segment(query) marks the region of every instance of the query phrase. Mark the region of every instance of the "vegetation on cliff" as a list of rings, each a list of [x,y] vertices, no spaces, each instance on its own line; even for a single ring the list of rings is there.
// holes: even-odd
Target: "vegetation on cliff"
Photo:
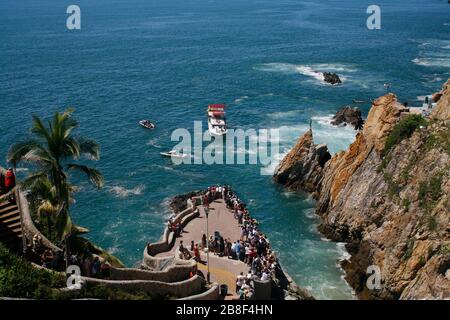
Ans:
[[[403,140],[410,137],[414,132],[414,131],[422,126],[426,126],[426,121],[421,115],[413,114],[414,115],[409,115],[399,121],[394,127],[391,132],[388,136],[386,140],[384,149],[382,154],[385,155],[396,145]]]
[[[156,298],[144,292],[126,292],[122,290],[114,289],[101,285],[88,285],[79,290],[70,290],[66,289],[66,276],[62,273],[55,272],[34,266],[28,261],[9,251],[4,245],[0,243],[0,297],[16,298],[58,300],[81,299],[87,299],[128,300],[142,300]],[[156,297],[159,298],[169,298],[167,297]]]

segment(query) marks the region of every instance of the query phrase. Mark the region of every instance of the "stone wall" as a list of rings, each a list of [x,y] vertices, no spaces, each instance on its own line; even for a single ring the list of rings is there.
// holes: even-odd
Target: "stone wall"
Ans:
[[[195,295],[179,299],[180,300],[219,300],[220,296],[220,287],[218,283],[213,283],[209,289],[202,293]]]
[[[16,199],[21,215],[23,230],[23,234],[26,240],[27,244],[31,244],[35,235],[41,237],[41,244],[44,249],[49,249],[54,252],[58,252],[63,250],[56,246],[41,233],[35,226],[32,219],[29,208],[28,201],[22,192],[18,191],[16,193]]]
[[[163,257],[155,257],[157,254],[170,251],[173,247],[175,243],[176,239],[174,233],[169,231],[167,226],[163,234],[163,239],[158,242],[150,244],[147,248],[144,249],[143,260],[144,265],[155,270],[163,270],[166,266],[171,264],[171,260],[173,260],[173,256]],[[174,221],[180,221],[183,228],[192,220],[199,216],[199,211],[195,209],[195,206],[192,206],[179,213],[174,219]]]
[[[205,285],[205,280],[201,277],[197,275],[184,281],[169,283],[160,281],[138,280],[107,280],[82,277],[83,282],[88,285],[102,285],[112,289],[121,290],[127,292],[141,292],[148,293],[154,296],[167,296],[179,298],[183,298],[199,294],[201,293]]]
[[[171,283],[181,281],[188,279],[191,272],[195,274],[197,270],[196,262],[192,261],[188,264],[181,265],[179,264],[170,266],[163,271],[157,271],[143,270],[131,268],[111,268],[110,280],[127,280],[131,279],[136,280],[146,280],[159,281]]]
[[[272,284],[273,286],[272,280],[260,281],[262,280],[253,280],[254,290],[253,300],[270,300],[272,297]]]

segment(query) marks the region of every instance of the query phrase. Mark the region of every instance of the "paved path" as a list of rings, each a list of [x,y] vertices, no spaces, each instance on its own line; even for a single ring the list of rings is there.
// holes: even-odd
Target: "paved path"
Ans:
[[[209,234],[213,235],[217,230],[224,239],[229,239],[233,242],[240,239],[240,228],[236,219],[234,219],[233,212],[227,209],[223,200],[219,199],[210,204],[210,210],[208,222],[209,226]],[[240,261],[229,259],[225,257],[218,257],[210,252],[210,265],[211,281],[221,284],[227,284],[229,288],[229,293],[234,294],[235,288],[235,281],[237,276],[240,272],[247,273],[249,269],[247,265]],[[171,251],[158,254],[157,257],[173,255],[175,250],[182,240],[185,247],[189,248],[192,240],[200,245],[201,241],[202,235],[207,233],[206,216],[203,206],[199,206],[200,216],[191,221],[184,229],[182,235],[176,239],[176,243]],[[198,263],[198,268],[204,272],[205,276],[207,271],[206,260],[206,253],[201,253],[204,263]]]

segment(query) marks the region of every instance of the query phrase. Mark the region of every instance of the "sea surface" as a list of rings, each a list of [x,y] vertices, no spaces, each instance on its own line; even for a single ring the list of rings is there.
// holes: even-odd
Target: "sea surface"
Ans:
[[[281,130],[279,159],[295,144],[296,140],[308,127],[311,118],[315,141],[327,144],[333,153],[344,149],[353,141],[355,132],[347,128],[336,128],[329,125],[330,116],[343,105],[352,104],[353,99],[366,101],[358,105],[366,116],[372,99],[385,93],[384,83],[391,83],[391,90],[411,105],[419,104],[419,97],[437,91],[450,74],[450,5],[444,0],[379,0],[375,3],[381,7],[381,30],[367,30],[367,8],[373,1],[349,0],[304,1],[300,0],[76,0],[1,0],[0,6],[0,165],[5,166],[6,152],[11,144],[27,138],[32,114],[48,117],[55,111],[74,106],[81,127],[77,132],[99,141],[102,159],[96,165],[106,177],[106,186],[98,192],[78,176],[73,179],[81,188],[72,209],[75,222],[90,229],[88,237],[132,267],[140,261],[146,242],[159,240],[170,211],[167,205],[172,196],[218,183],[231,184],[248,204],[252,214],[260,221],[287,272],[300,284],[322,299],[353,299],[352,289],[345,282],[338,261],[347,255],[342,245],[327,241],[316,231],[318,220],[314,215],[314,201],[307,196],[288,192],[273,183],[270,176],[261,174],[262,165],[174,165],[158,153],[172,149],[171,133],[178,128],[193,129],[193,120],[201,120],[206,128],[205,108],[208,104],[222,102],[228,105],[227,115],[230,128],[272,128]],[[75,3],[81,7],[81,30],[67,30],[66,25],[66,7]],[[321,80],[319,71],[336,72],[344,78],[341,86],[326,85]],[[148,132],[136,123],[146,117],[156,122],[157,129]],[[263,169],[267,174],[274,170],[273,165]]]

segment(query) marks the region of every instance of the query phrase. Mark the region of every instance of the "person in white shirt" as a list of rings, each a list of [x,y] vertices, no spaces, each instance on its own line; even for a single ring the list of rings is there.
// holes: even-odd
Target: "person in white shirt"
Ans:
[[[265,271],[264,270],[261,277],[261,281],[265,281],[269,280],[269,274]]]
[[[241,288],[244,284],[245,282],[245,278],[243,274],[243,272],[241,272],[240,275],[237,276],[236,287],[236,293],[240,293],[239,292]]]

